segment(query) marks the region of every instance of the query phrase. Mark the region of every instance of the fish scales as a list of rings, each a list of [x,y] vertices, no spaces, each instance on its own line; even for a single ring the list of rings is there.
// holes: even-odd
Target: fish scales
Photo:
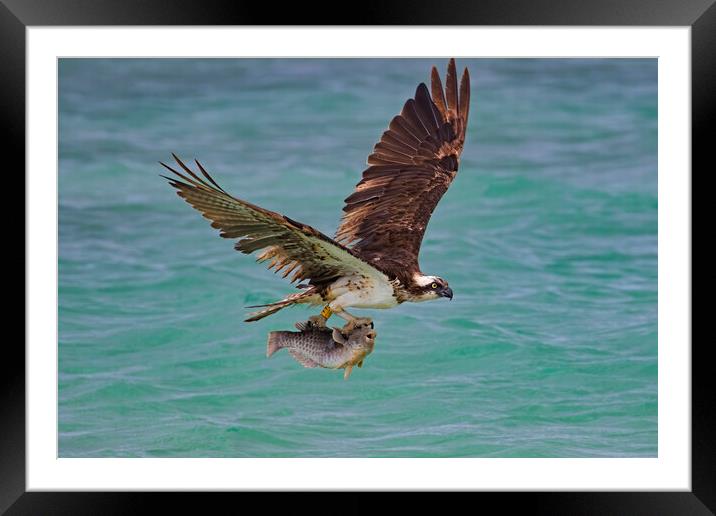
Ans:
[[[288,331],[275,331],[269,333],[267,344],[267,357],[271,356],[279,350],[286,348],[293,358],[306,367],[312,368],[319,367],[334,369],[345,369],[344,378],[348,378],[354,365],[361,366],[364,359],[374,348],[376,333],[374,329],[367,326],[357,327],[350,334],[345,335],[338,329],[333,329],[308,323],[297,323],[298,332]]]

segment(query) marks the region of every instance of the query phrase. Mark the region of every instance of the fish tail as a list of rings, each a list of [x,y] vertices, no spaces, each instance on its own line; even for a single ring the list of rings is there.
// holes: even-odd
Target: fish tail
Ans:
[[[272,356],[278,350],[282,349],[283,345],[283,337],[286,332],[282,331],[274,331],[268,333],[267,348],[267,358]]]

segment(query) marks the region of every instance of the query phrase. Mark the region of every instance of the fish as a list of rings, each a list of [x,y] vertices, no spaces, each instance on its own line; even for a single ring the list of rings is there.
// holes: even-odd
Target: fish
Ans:
[[[353,329],[350,334],[344,335],[338,327],[332,329],[315,323],[311,321],[295,323],[298,332],[288,331],[273,331],[269,333],[267,344],[267,357],[274,355],[278,350],[286,348],[293,358],[305,367],[310,368],[322,367],[332,369],[344,369],[344,379],[348,379],[354,366],[362,367],[363,360],[373,351],[377,334],[372,325],[359,326]]]

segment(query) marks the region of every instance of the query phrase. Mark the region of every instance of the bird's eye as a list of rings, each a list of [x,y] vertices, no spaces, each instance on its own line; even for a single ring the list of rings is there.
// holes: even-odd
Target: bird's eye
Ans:
[[[437,289],[438,287],[437,283],[432,283],[431,287],[434,289]]]

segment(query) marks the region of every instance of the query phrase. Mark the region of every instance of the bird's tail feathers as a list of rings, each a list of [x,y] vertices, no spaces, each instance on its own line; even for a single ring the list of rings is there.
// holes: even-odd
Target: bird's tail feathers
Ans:
[[[314,295],[313,289],[300,293],[291,294],[282,300],[276,302],[263,305],[256,305],[246,307],[248,308],[264,308],[261,310],[250,313],[248,318],[244,321],[249,322],[256,321],[273,314],[284,308],[299,303],[307,302],[306,298]]]

